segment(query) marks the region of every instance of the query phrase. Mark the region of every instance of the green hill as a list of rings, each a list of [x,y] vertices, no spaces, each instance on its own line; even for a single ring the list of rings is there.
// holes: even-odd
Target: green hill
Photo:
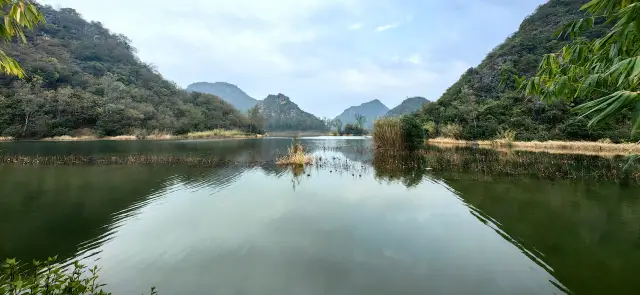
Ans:
[[[199,82],[191,84],[187,87],[187,91],[206,93],[218,96],[242,112],[245,112],[255,106],[259,102],[247,94],[235,85],[229,83],[223,82],[207,83],[209,82]]]
[[[421,109],[425,103],[430,101],[423,97],[410,97],[401,102],[400,104],[387,112],[385,116],[389,117],[407,115],[415,112]]]
[[[179,88],[173,83],[164,79],[152,66],[139,61],[128,37],[111,32],[99,22],[87,22],[75,10],[68,8],[56,10],[48,6],[39,6],[48,23],[27,33],[27,44],[5,44],[3,48],[7,54],[17,59],[27,74],[27,79],[19,80],[13,77],[0,76],[0,135],[21,138],[37,138],[85,133],[110,136],[157,130],[175,133],[220,128],[236,129],[245,127],[248,120],[230,105],[213,95],[187,92]]]
[[[513,130],[517,132],[516,140],[595,140],[607,138],[626,141],[630,140],[630,121],[624,117],[593,129],[587,129],[587,120],[570,111],[571,106],[559,101],[550,105],[541,103],[532,97],[525,97],[517,90],[513,75],[530,77],[534,74],[543,55],[560,50],[568,41],[556,38],[556,32],[569,22],[583,17],[583,13],[578,9],[588,0],[551,0],[541,6],[520,25],[519,30],[494,49],[477,67],[468,69],[456,83],[449,88],[438,101],[425,106],[419,113],[423,123],[434,122],[440,131],[448,124],[455,124],[461,127],[458,137],[471,140],[495,138],[500,130]],[[601,26],[586,36],[592,38],[602,35],[606,30]],[[441,134],[447,136],[451,134]]]
[[[262,114],[267,122],[267,131],[326,131],[327,127],[323,121],[315,116],[300,109],[297,104],[291,101],[290,98],[282,94],[270,95],[262,101],[258,103]]]

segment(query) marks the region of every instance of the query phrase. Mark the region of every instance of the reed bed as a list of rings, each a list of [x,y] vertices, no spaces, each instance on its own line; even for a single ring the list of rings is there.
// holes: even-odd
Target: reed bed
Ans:
[[[575,153],[610,153],[623,155],[633,153],[640,153],[640,144],[629,143],[617,144],[605,142],[588,142],[580,141],[576,142],[556,141],[549,141],[541,142],[537,141],[527,142],[512,141],[500,139],[499,140],[469,141],[460,140],[449,138],[434,138],[428,140],[427,143],[433,145],[473,146],[475,145],[479,146],[496,148],[501,147],[509,147],[518,150],[541,151],[565,151]]]
[[[373,140],[375,149],[396,150],[400,150],[404,149],[404,133],[401,120],[397,118],[382,118],[375,121],[374,123]]]
[[[238,138],[255,137],[255,135],[237,130],[215,129],[213,130],[196,132],[192,132],[180,137],[186,139],[203,139],[226,138]]]
[[[232,164],[237,164],[231,161],[205,157],[184,157],[162,156],[140,155],[116,156],[82,156],[78,155],[58,156],[33,156],[11,155],[0,155],[0,164],[5,165],[38,165],[51,166],[74,165],[161,165],[176,166],[180,165],[185,166],[214,167]]]
[[[640,183],[640,170],[635,165],[625,171],[624,167],[627,162],[627,158],[621,156],[606,158],[595,156],[536,153],[521,151],[500,152],[488,149],[454,148],[446,148],[444,149],[429,149],[422,152],[427,161],[429,168],[434,171],[475,173],[483,175],[501,175],[517,177],[526,176],[548,179],[585,179],[614,181],[618,182],[629,181]]]
[[[11,141],[15,139],[12,137],[1,137],[0,135],[0,142],[7,141]]]

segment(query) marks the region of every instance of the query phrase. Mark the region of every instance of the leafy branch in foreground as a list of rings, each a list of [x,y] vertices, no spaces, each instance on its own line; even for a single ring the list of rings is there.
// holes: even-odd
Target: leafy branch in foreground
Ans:
[[[0,23],[0,38],[5,42],[11,42],[14,37],[17,37],[20,42],[27,42],[23,30],[23,28],[32,29],[38,24],[45,22],[45,18],[30,0],[0,0],[0,16],[3,20]],[[20,77],[24,77],[24,72],[16,61],[7,55],[4,51],[0,50],[0,71],[6,74]]]
[[[582,117],[590,117],[589,126],[596,125],[612,118],[627,110],[632,108],[632,136],[640,131],[640,0],[592,0],[580,8],[592,16],[567,24],[559,34],[561,38],[569,38],[573,41],[558,52],[545,55],[542,60],[535,76],[521,82],[520,88],[524,87],[526,94],[540,97],[545,102],[562,99],[579,103],[575,110],[581,113]],[[584,34],[595,27],[599,22],[611,28],[606,35],[593,40],[583,39]]]
[[[110,295],[101,289],[106,285],[98,283],[98,276],[99,268],[95,266],[90,269],[76,261],[71,269],[55,264],[56,257],[49,257],[46,262],[33,261],[33,266],[27,269],[14,259],[7,259],[2,265],[0,269],[0,294],[28,294],[33,295],[37,294],[48,295],[66,294],[69,295]],[[152,286],[151,291],[151,295],[157,295],[156,288]]]

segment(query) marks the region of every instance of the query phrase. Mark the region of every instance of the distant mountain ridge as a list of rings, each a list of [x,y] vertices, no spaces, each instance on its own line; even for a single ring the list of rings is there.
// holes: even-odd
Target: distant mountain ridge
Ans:
[[[361,104],[357,106],[352,106],[348,108],[335,118],[342,121],[343,125],[350,124],[356,124],[355,114],[359,114],[365,116],[367,120],[364,126],[365,128],[369,128],[373,127],[373,123],[376,119],[385,115],[390,109],[379,100],[374,98],[374,100]]]
[[[390,110],[385,114],[385,117],[390,117],[407,115],[415,112],[421,109],[425,103],[430,102],[426,98],[417,96],[408,98],[403,101],[397,106]]]
[[[216,95],[242,112],[245,112],[255,106],[259,101],[250,96],[237,86],[233,84],[225,82],[217,82],[213,83],[205,82],[198,82],[189,85],[186,90],[190,92],[198,92]]]
[[[292,102],[290,98],[280,92],[278,95],[269,95],[263,100],[258,103],[258,104],[267,124],[267,131],[324,131],[327,129],[324,122],[320,119],[313,115],[300,109],[298,105]]]

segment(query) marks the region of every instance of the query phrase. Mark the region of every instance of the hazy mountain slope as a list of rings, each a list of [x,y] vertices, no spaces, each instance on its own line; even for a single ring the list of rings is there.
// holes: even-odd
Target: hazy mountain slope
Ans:
[[[338,116],[334,119],[340,119],[344,125],[349,124],[356,124],[355,114],[359,114],[365,116],[367,119],[365,124],[365,128],[371,128],[375,119],[384,116],[390,109],[377,99],[371,101],[355,106],[349,107]]]
[[[411,97],[406,99],[397,106],[387,112],[385,115],[390,117],[395,116],[400,116],[410,114],[415,112],[421,109],[424,104],[429,101],[423,97]]]
[[[186,89],[188,91],[206,93],[215,95],[221,98],[235,107],[240,111],[244,112],[256,105],[258,101],[247,94],[237,86],[226,82],[217,82],[213,83],[203,82],[198,82],[189,85]]]
[[[325,131],[326,129],[324,122],[315,116],[300,109],[297,104],[291,101],[290,98],[282,94],[270,95],[262,101],[258,103],[267,123],[267,131]]]

